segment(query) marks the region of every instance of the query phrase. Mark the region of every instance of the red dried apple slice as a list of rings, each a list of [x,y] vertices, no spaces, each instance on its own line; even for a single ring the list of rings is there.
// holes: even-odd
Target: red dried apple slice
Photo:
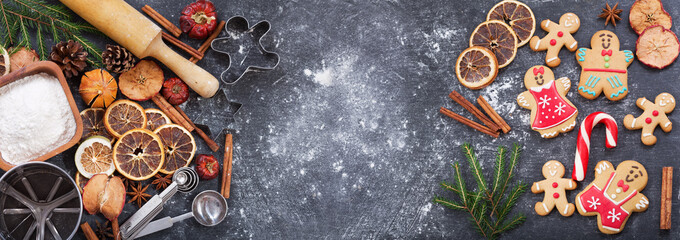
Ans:
[[[676,35],[671,31],[660,25],[655,25],[644,30],[638,39],[636,45],[636,54],[639,61],[648,66],[653,68],[662,69],[674,62],[680,52],[680,43]]]

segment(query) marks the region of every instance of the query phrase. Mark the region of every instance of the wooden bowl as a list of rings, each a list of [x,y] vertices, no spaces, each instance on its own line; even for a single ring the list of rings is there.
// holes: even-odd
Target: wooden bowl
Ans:
[[[76,131],[73,137],[67,143],[52,150],[30,161],[44,161],[70,148],[79,142],[83,132],[83,124],[72,94],[61,69],[54,63],[50,61],[41,61],[29,65],[7,75],[0,77],[0,88],[16,80],[39,73],[46,73],[57,78],[59,81],[66,96],[73,114],[76,124]],[[16,166],[15,165],[4,160],[0,154],[0,169],[7,171]]]

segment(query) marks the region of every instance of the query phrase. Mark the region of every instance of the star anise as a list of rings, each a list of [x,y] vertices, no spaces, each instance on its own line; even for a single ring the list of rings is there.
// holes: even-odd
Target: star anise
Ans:
[[[620,9],[617,9],[619,3],[617,2],[612,9],[608,3],[606,3],[606,8],[602,8],[602,13],[598,16],[601,18],[605,19],[605,27],[611,21],[614,26],[616,26],[616,21],[621,20],[621,17],[618,15],[624,10]]]
[[[146,202],[151,195],[147,194],[146,191],[148,187],[148,185],[143,187],[142,183],[138,183],[137,186],[133,186],[129,189],[133,190],[131,192],[127,192],[127,196],[128,195],[132,196],[131,200],[127,202],[130,203],[136,201],[138,207],[141,207],[144,202]]]
[[[167,188],[168,185],[172,183],[172,174],[165,175],[164,177],[161,177],[160,173],[154,176],[155,178],[156,179],[152,181],[152,184],[156,186],[156,190],[161,190]]]
[[[106,223],[100,224],[96,219],[95,222],[97,227],[96,234],[97,235],[99,239],[104,239],[113,238],[113,235],[111,227],[109,225],[109,221],[104,222]]]

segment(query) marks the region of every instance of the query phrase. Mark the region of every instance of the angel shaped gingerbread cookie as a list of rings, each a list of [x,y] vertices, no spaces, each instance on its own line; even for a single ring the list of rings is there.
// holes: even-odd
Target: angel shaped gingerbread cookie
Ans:
[[[524,79],[524,85],[529,90],[520,94],[517,98],[517,102],[521,107],[532,110],[530,120],[532,129],[540,133],[542,138],[551,138],[555,137],[562,132],[568,132],[574,128],[578,111],[574,104],[567,99],[566,95],[570,87],[570,80],[565,77],[556,80],[553,73],[549,67],[537,65],[529,69],[526,73]]]
[[[620,232],[624,227],[628,219],[633,212],[643,212],[648,208],[649,204],[648,198],[640,192],[645,188],[648,180],[648,175],[644,167],[639,162],[628,160],[619,164],[616,168],[608,161],[601,161],[596,165],[594,181],[587,186],[583,191],[578,194],[575,201],[577,209],[582,216],[597,216],[599,230],[606,234],[615,234]]]
[[[547,51],[545,60],[547,66],[553,67],[557,67],[561,62],[559,55],[560,50],[565,47],[572,52],[576,50],[578,46],[578,42],[574,38],[572,34],[578,30],[580,26],[580,20],[578,16],[572,13],[566,13],[561,16],[558,23],[553,22],[547,19],[542,21],[540,25],[542,29],[549,33],[544,38],[540,38],[537,36],[533,36],[530,41],[530,48],[535,51]]]
[[[640,116],[636,118],[632,115],[626,115],[624,119],[624,126],[630,130],[642,129],[641,141],[646,145],[654,145],[658,139],[653,134],[657,126],[661,126],[661,129],[665,132],[670,132],[672,129],[672,124],[667,115],[673,111],[675,107],[675,99],[670,93],[660,93],[653,103],[645,98],[638,98],[635,104],[644,111]]]
[[[578,90],[579,94],[584,97],[592,100],[596,98],[603,92],[608,99],[614,101],[618,101],[628,94],[627,76],[628,76],[627,68],[633,62],[634,56],[631,50],[619,50],[620,46],[619,39],[612,31],[602,30],[595,33],[591,39],[591,45],[592,49],[583,48],[577,49],[576,58],[582,68]]]

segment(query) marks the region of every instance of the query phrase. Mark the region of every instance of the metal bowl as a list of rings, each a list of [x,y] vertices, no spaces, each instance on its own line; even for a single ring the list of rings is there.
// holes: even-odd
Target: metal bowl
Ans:
[[[83,131],[83,125],[82,120],[72,94],[61,69],[53,62],[49,61],[41,61],[29,65],[7,75],[0,77],[0,88],[12,82],[23,78],[29,76],[40,73],[46,73],[55,77],[59,80],[62,89],[55,89],[55,91],[59,90],[63,90],[69,103],[71,109],[76,123],[76,131],[74,135],[66,144],[57,147],[51,151],[47,152],[31,161],[44,161],[70,148],[79,142]],[[16,165],[6,161],[0,155],[0,170],[8,171]]]
[[[82,212],[82,200],[75,182],[64,170],[52,164],[44,162],[30,162],[14,167],[0,178],[0,238],[5,239],[71,239],[77,231],[81,218]]]

